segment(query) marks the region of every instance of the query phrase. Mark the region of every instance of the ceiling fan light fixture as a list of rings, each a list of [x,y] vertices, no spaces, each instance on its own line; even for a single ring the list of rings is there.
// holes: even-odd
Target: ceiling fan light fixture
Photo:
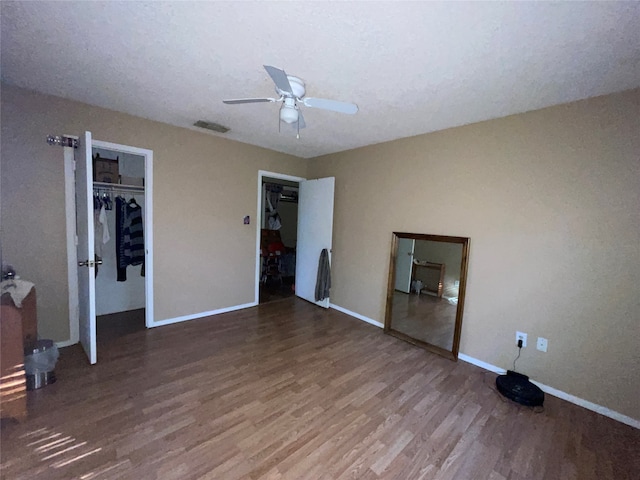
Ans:
[[[280,119],[286,123],[290,124],[298,121],[298,112],[296,108],[285,105],[284,104],[280,111]]]

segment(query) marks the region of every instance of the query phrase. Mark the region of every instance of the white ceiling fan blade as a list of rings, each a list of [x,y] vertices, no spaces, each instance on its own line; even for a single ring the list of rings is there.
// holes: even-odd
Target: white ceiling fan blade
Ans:
[[[247,98],[243,99],[233,99],[223,100],[223,103],[228,104],[238,104],[255,103],[272,102],[276,102],[277,100],[278,99],[270,98]]]
[[[306,127],[306,124],[303,116],[301,111],[299,109],[298,112],[298,117],[299,129],[302,129]]]
[[[265,69],[270,76],[274,82],[277,88],[283,92],[293,95],[293,92],[285,71],[272,66],[263,65]]]
[[[358,106],[355,104],[343,102],[333,100],[314,98],[304,98],[303,101],[304,105],[308,107],[317,108],[348,114],[354,114],[358,112]]]

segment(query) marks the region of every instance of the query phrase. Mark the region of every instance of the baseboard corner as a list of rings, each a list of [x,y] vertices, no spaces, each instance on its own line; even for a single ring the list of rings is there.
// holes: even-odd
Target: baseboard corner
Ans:
[[[154,322],[152,326],[153,327],[163,326],[206,317],[213,316],[234,311],[253,307],[259,305],[256,301],[243,304],[204,312],[166,319]]]
[[[365,316],[352,311],[345,308],[332,303],[330,302],[329,307],[341,312],[358,319],[375,326],[379,328],[384,328],[384,324],[380,322]]]

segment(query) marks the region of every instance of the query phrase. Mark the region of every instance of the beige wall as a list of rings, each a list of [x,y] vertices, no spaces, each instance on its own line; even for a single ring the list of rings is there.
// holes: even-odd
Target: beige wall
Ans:
[[[85,130],[91,130],[95,139],[154,150],[154,259],[155,319],[160,320],[242,304],[254,301],[257,190],[259,169],[306,177],[307,162],[287,155],[71,101],[39,94],[2,84],[1,193],[1,238],[4,261],[14,265],[23,278],[34,281],[37,286],[40,336],[60,341],[69,339],[64,191],[63,149],[45,144],[48,134],[79,134]],[[251,215],[251,226],[243,225],[244,215]]]
[[[639,362],[640,314],[638,289],[640,274],[640,89],[322,157],[312,161],[309,177],[335,175],[336,186],[332,275],[332,303],[383,322],[391,231],[467,236],[471,238],[468,282],[460,352],[504,368],[510,368],[516,353],[515,330],[529,333],[529,342],[516,367],[540,382],[640,420],[640,375]],[[538,335],[549,339],[548,353],[535,350]]]

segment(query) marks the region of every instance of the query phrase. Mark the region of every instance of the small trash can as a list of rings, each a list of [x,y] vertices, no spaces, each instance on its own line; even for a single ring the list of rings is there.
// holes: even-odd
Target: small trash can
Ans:
[[[24,361],[27,391],[35,390],[43,387],[56,381],[55,372],[55,367],[59,354],[57,347],[52,340],[45,339],[38,340],[25,348],[25,357]]]

